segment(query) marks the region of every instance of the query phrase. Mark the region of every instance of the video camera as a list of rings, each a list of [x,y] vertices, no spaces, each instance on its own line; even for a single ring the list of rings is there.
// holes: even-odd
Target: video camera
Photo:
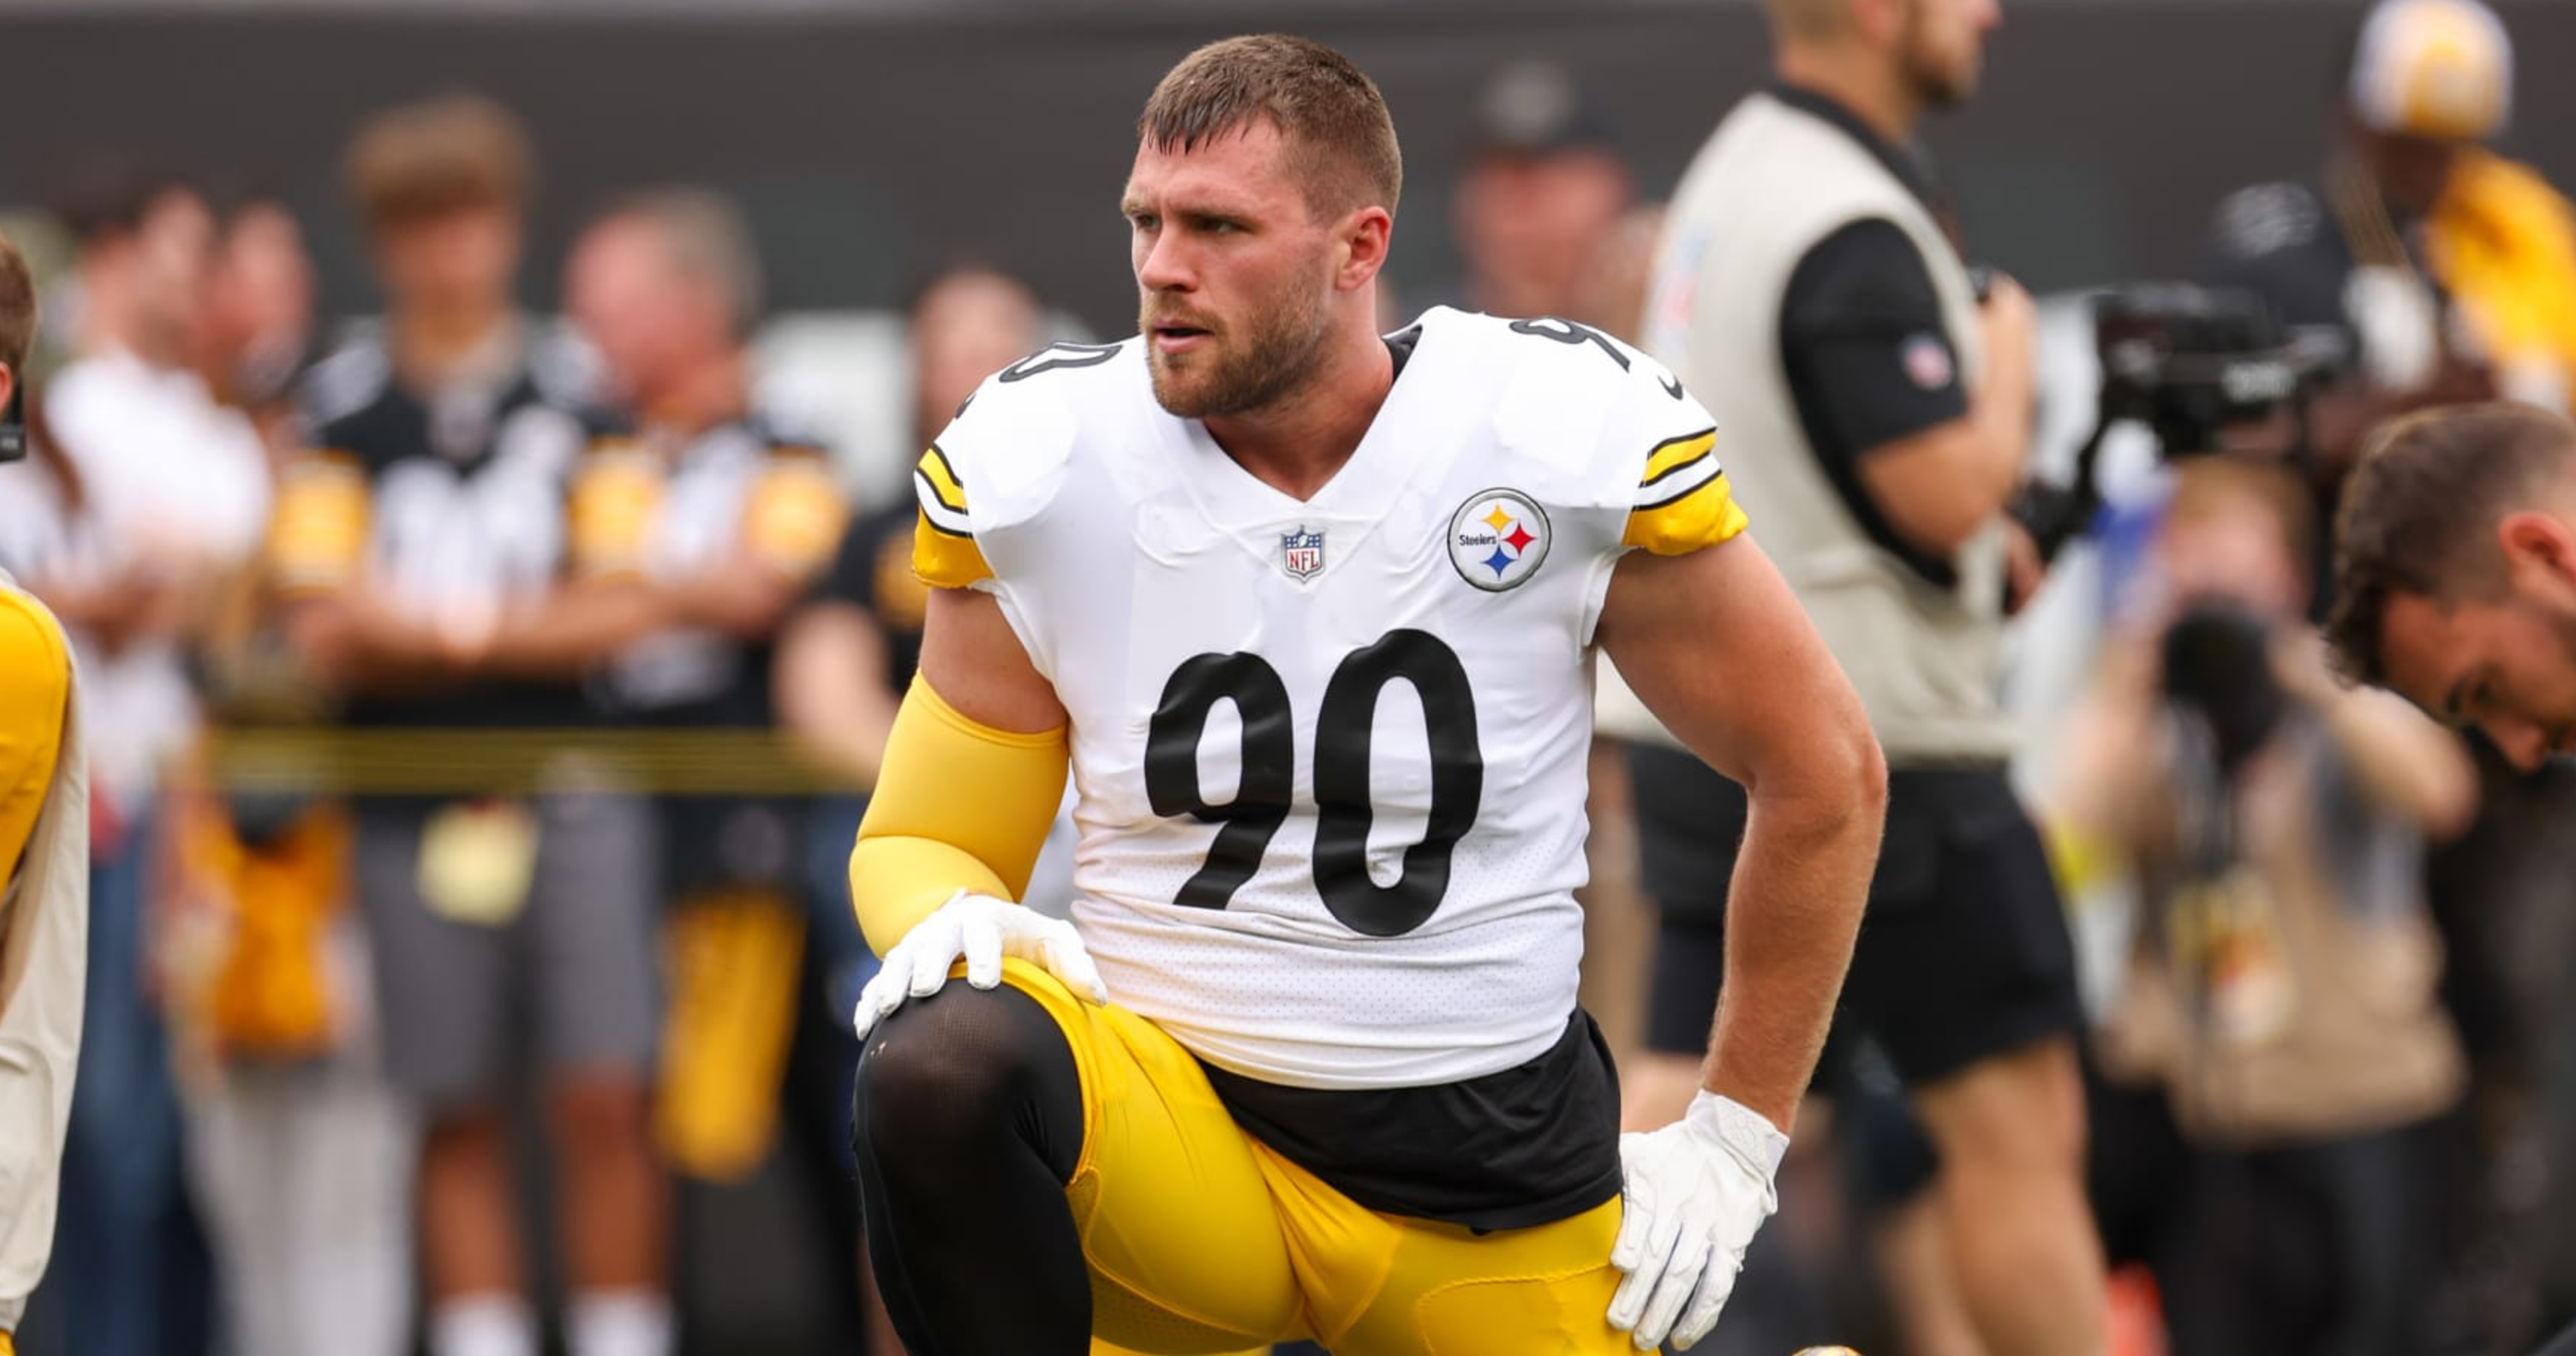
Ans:
[[[24,378],[20,375],[12,384],[11,392],[5,407],[0,407],[0,464],[22,460],[27,454],[27,437],[24,408]]]
[[[2084,531],[2102,503],[2097,482],[2099,453],[2109,429],[2122,423],[2140,423],[2153,432],[2160,456],[2169,459],[2218,452],[2224,430],[2268,422],[2286,410],[2291,415],[2292,437],[2281,453],[2295,465],[2309,459],[2307,416],[2309,398],[2339,380],[2349,367],[2348,343],[2332,327],[2283,328],[2260,297],[2248,291],[2160,281],[2111,289],[2093,301],[2096,345],[2102,373],[2096,425],[2079,449],[2068,485],[2028,485],[2013,510],[2047,560]]]

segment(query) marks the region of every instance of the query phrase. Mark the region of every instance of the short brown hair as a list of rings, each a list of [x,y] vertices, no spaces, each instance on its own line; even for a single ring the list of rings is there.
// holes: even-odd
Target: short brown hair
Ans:
[[[4,236],[0,236],[0,365],[5,365],[15,382],[22,383],[26,380],[26,363],[33,346],[38,319],[38,303],[32,271],[18,248]]]
[[[2461,597],[2491,595],[2504,585],[2504,561],[2495,539],[2495,525],[2548,483],[2576,468],[2576,424],[2534,406],[2499,402],[2426,411],[2390,421],[2374,432],[2345,486],[2336,524],[2335,599],[2327,630],[2338,665],[2347,676],[2366,683],[2385,682],[2382,630],[2386,608],[2399,595],[2415,595],[2442,605]]]
[[[1391,117],[1376,85],[1347,58],[1330,47],[1297,37],[1269,34],[1227,39],[1198,48],[1165,75],[1149,99],[1137,126],[1141,143],[1158,150],[1187,152],[1268,119],[1288,141],[1291,169],[1303,180],[1312,209],[1330,215],[1374,204],[1393,215],[1401,192],[1401,155]]]
[[[481,96],[459,94],[390,109],[371,117],[353,138],[344,163],[347,188],[371,230],[396,227],[463,209],[489,207],[524,208],[534,183],[534,155],[521,124],[505,108]]]
[[[713,189],[675,184],[638,191],[615,200],[592,221],[591,229],[618,221],[638,221],[655,231],[668,251],[671,268],[691,282],[712,286],[721,294],[737,338],[755,329],[765,303],[763,271],[754,232],[748,219],[733,199]]]
[[[1778,38],[1811,40],[1828,39],[1840,34],[1851,22],[1851,0],[1766,0],[1765,7],[1775,34]]]

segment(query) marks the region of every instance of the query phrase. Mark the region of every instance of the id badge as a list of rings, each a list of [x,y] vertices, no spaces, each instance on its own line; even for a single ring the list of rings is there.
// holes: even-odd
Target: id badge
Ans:
[[[424,827],[418,862],[418,889],[433,915],[469,926],[504,927],[514,921],[525,907],[531,891],[538,847],[538,828],[529,807],[517,801],[483,800],[442,806]]]

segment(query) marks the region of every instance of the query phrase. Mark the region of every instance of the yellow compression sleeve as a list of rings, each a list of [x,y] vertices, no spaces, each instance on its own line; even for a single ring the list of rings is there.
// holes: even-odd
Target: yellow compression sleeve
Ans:
[[[901,705],[848,867],[856,917],[872,948],[881,955],[961,889],[1017,900],[1024,892],[1061,801],[1068,771],[1069,747],[1066,727],[1031,735],[991,729],[960,713],[917,676]]]

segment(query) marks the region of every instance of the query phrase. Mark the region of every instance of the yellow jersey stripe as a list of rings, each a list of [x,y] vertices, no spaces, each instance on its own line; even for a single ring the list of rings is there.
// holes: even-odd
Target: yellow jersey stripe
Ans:
[[[1713,455],[1716,431],[1712,428],[1700,432],[1671,439],[1659,444],[1649,452],[1640,483],[1640,489],[1652,487],[1665,477],[1695,462]]]
[[[1688,490],[1662,503],[1632,510],[1621,542],[1624,546],[1666,556],[1680,555],[1725,542],[1745,531],[1749,524],[1745,514],[1732,497],[1731,486],[1722,472],[1711,472]]]
[[[972,539],[971,525],[965,517],[938,504],[926,489],[921,492],[919,507],[923,524],[930,529],[951,537],[966,539]]]
[[[326,592],[353,584],[364,571],[372,527],[371,496],[366,476],[354,457],[326,450],[296,457],[281,471],[265,542],[266,561],[280,589],[292,594]]]
[[[940,588],[966,588],[993,576],[993,572],[970,534],[950,531],[936,524],[925,506],[919,517],[914,537],[913,566],[915,574],[926,584]]]
[[[934,443],[923,454],[917,466],[919,478],[933,499],[941,506],[961,515],[967,513],[967,502],[963,485],[943,451]]]

